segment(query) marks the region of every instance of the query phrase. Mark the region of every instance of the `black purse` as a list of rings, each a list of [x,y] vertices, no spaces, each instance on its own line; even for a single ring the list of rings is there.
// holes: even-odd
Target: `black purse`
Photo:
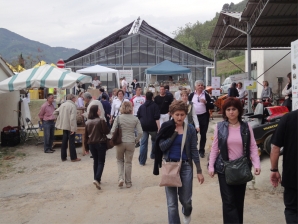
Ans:
[[[247,139],[249,128],[248,130],[248,125],[246,122],[246,126],[245,133],[241,133],[243,141],[243,143],[244,155],[241,157],[235,160],[229,161],[224,161],[223,159],[224,167],[224,172],[226,181],[228,185],[239,185],[244,184],[252,180],[253,176],[251,170],[251,162],[247,157],[246,153],[247,149]]]

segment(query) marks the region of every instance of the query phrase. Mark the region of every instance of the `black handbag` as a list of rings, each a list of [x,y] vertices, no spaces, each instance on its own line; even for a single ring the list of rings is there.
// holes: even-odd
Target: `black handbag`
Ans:
[[[223,159],[224,167],[225,178],[228,185],[239,185],[244,184],[252,180],[254,178],[253,177],[250,164],[251,162],[247,157],[246,153],[247,149],[248,146],[247,146],[248,126],[246,122],[246,126],[245,133],[241,133],[243,141],[243,143],[244,155],[241,157],[235,160],[229,161],[224,161]]]

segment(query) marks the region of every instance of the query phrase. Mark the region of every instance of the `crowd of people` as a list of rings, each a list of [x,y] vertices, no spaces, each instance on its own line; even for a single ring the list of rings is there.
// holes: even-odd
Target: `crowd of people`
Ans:
[[[160,86],[159,95],[153,97],[153,92],[147,92],[143,97],[142,90],[135,79],[134,92],[132,96],[127,90],[127,83],[124,78],[121,89],[114,89],[111,97],[102,90],[99,99],[94,99],[88,91],[77,96],[71,94],[67,95],[67,101],[55,110],[52,104],[53,96],[49,93],[47,100],[41,108],[39,115],[44,127],[44,153],[54,153],[52,147],[54,127],[64,130],[61,151],[61,160],[66,162],[68,142],[70,147],[70,158],[73,163],[81,160],[76,156],[75,143],[75,134],[77,130],[76,116],[78,107],[85,107],[85,141],[86,153],[91,152],[93,159],[93,172],[94,176],[93,183],[97,189],[101,189],[102,174],[104,170],[107,147],[107,134],[114,135],[118,126],[122,129],[121,143],[115,146],[118,171],[118,187],[132,187],[132,161],[135,149],[140,147],[138,160],[141,167],[146,165],[148,150],[148,140],[151,135],[152,146],[149,158],[154,160],[153,174],[158,175],[163,161],[170,162],[181,161],[180,177],[183,187],[165,187],[168,211],[168,223],[180,223],[178,208],[178,200],[182,204],[183,223],[190,223],[192,210],[193,165],[194,163],[197,178],[200,184],[204,183],[200,159],[205,157],[206,136],[209,124],[209,110],[213,108],[213,103],[209,94],[204,89],[206,84],[201,80],[196,80],[195,85],[195,91],[191,93],[181,88],[173,95],[169,90],[168,86]],[[245,97],[245,92],[242,88],[242,83],[238,83],[238,92],[235,85],[238,96],[228,98],[223,104],[223,121],[216,125],[210,156],[208,171],[212,178],[216,172],[214,168],[217,158],[221,155],[224,161],[235,160],[243,156],[243,150],[244,140],[242,136],[245,130],[249,137],[247,142],[248,148],[245,154],[250,165],[254,167],[254,174],[259,175],[261,170],[257,147],[251,127],[242,121],[243,108],[241,99]],[[246,183],[239,185],[228,185],[224,173],[217,173],[222,201],[223,223],[243,223],[244,202]],[[283,184],[288,187],[285,195],[286,219],[291,220],[297,219],[297,210],[295,210],[295,202],[289,197],[296,198],[296,208],[297,206],[297,188],[295,192],[287,179]],[[297,150],[288,149],[294,145],[287,146],[284,139],[280,137],[272,140],[276,148],[285,146],[284,151],[284,157],[289,161],[297,155]],[[273,157],[271,182],[276,187],[280,181],[277,165],[278,157]],[[297,183],[297,162],[288,162],[296,167],[296,172],[291,171],[289,175],[292,179],[295,175]],[[288,118],[289,122],[298,117],[294,118]],[[297,127],[293,132],[297,135]],[[286,128],[288,123],[281,127]]]

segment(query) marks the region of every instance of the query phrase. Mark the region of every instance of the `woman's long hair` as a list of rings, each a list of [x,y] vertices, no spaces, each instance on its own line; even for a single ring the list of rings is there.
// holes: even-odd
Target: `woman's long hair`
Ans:
[[[99,115],[97,114],[99,107],[98,109],[98,105],[92,105],[89,111],[88,118],[88,119],[92,119],[99,118]]]

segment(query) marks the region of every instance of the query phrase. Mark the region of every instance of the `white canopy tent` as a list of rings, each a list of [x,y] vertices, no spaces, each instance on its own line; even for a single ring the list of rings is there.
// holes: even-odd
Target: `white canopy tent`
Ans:
[[[76,82],[87,83],[91,83],[92,81],[91,77],[84,75],[72,72],[68,70],[57,68],[47,64],[39,67],[26,70],[15,75],[0,82],[0,93],[12,92],[12,91],[25,89],[30,88],[54,88],[69,89],[75,86]]]
[[[115,74],[116,76],[116,77],[118,88],[120,88],[120,79],[118,70],[113,69],[106,67],[98,65],[93,65],[95,66],[92,66],[82,69],[76,71],[77,73],[86,74],[107,74],[107,77],[110,74]]]

